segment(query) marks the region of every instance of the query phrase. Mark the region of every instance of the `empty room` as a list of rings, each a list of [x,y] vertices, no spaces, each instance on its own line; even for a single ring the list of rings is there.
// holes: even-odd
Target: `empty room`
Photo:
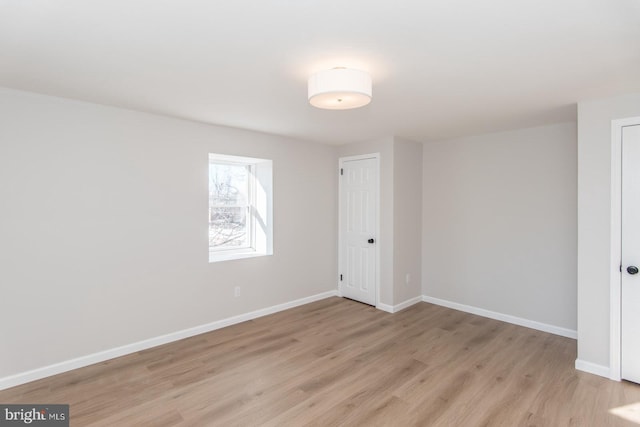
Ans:
[[[311,0],[161,1],[0,0],[0,426],[640,426],[640,4],[639,0],[445,1]]]

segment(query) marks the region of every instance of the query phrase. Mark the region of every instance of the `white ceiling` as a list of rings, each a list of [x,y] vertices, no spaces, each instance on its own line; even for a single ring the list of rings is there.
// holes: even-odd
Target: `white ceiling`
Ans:
[[[577,101],[640,90],[640,0],[258,0],[0,0],[0,86],[14,88],[179,117],[330,143],[343,143],[393,135],[423,141],[573,120]],[[337,66],[360,68],[373,74],[373,103],[359,110],[333,111],[315,109],[307,104],[306,80],[311,73]]]

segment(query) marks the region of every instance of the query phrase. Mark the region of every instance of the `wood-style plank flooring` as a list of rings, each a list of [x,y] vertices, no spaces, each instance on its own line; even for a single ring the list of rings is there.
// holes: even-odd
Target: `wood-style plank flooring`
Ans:
[[[27,384],[0,392],[0,403],[69,403],[72,426],[423,426],[640,426],[640,415],[636,413],[637,424],[613,414],[609,410],[635,404],[640,412],[640,385],[623,382],[619,383],[575,370],[576,341],[565,338],[425,303],[418,304],[393,315],[347,299],[332,298]],[[616,410],[632,414],[634,407]]]

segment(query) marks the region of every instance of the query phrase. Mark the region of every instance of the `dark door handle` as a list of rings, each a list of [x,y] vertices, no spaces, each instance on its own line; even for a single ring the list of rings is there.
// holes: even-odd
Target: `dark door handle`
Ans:
[[[629,274],[634,275],[638,273],[639,271],[638,267],[634,266],[630,266],[626,269]]]
[[[375,243],[375,240],[373,238],[369,238],[371,239],[368,239],[368,243],[371,244]]]

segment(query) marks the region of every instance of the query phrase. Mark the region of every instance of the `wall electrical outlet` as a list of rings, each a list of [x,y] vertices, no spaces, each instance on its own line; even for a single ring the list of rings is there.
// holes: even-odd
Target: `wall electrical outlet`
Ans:
[[[241,290],[240,286],[235,286],[234,291],[234,296],[236,297],[240,297],[241,295]]]

